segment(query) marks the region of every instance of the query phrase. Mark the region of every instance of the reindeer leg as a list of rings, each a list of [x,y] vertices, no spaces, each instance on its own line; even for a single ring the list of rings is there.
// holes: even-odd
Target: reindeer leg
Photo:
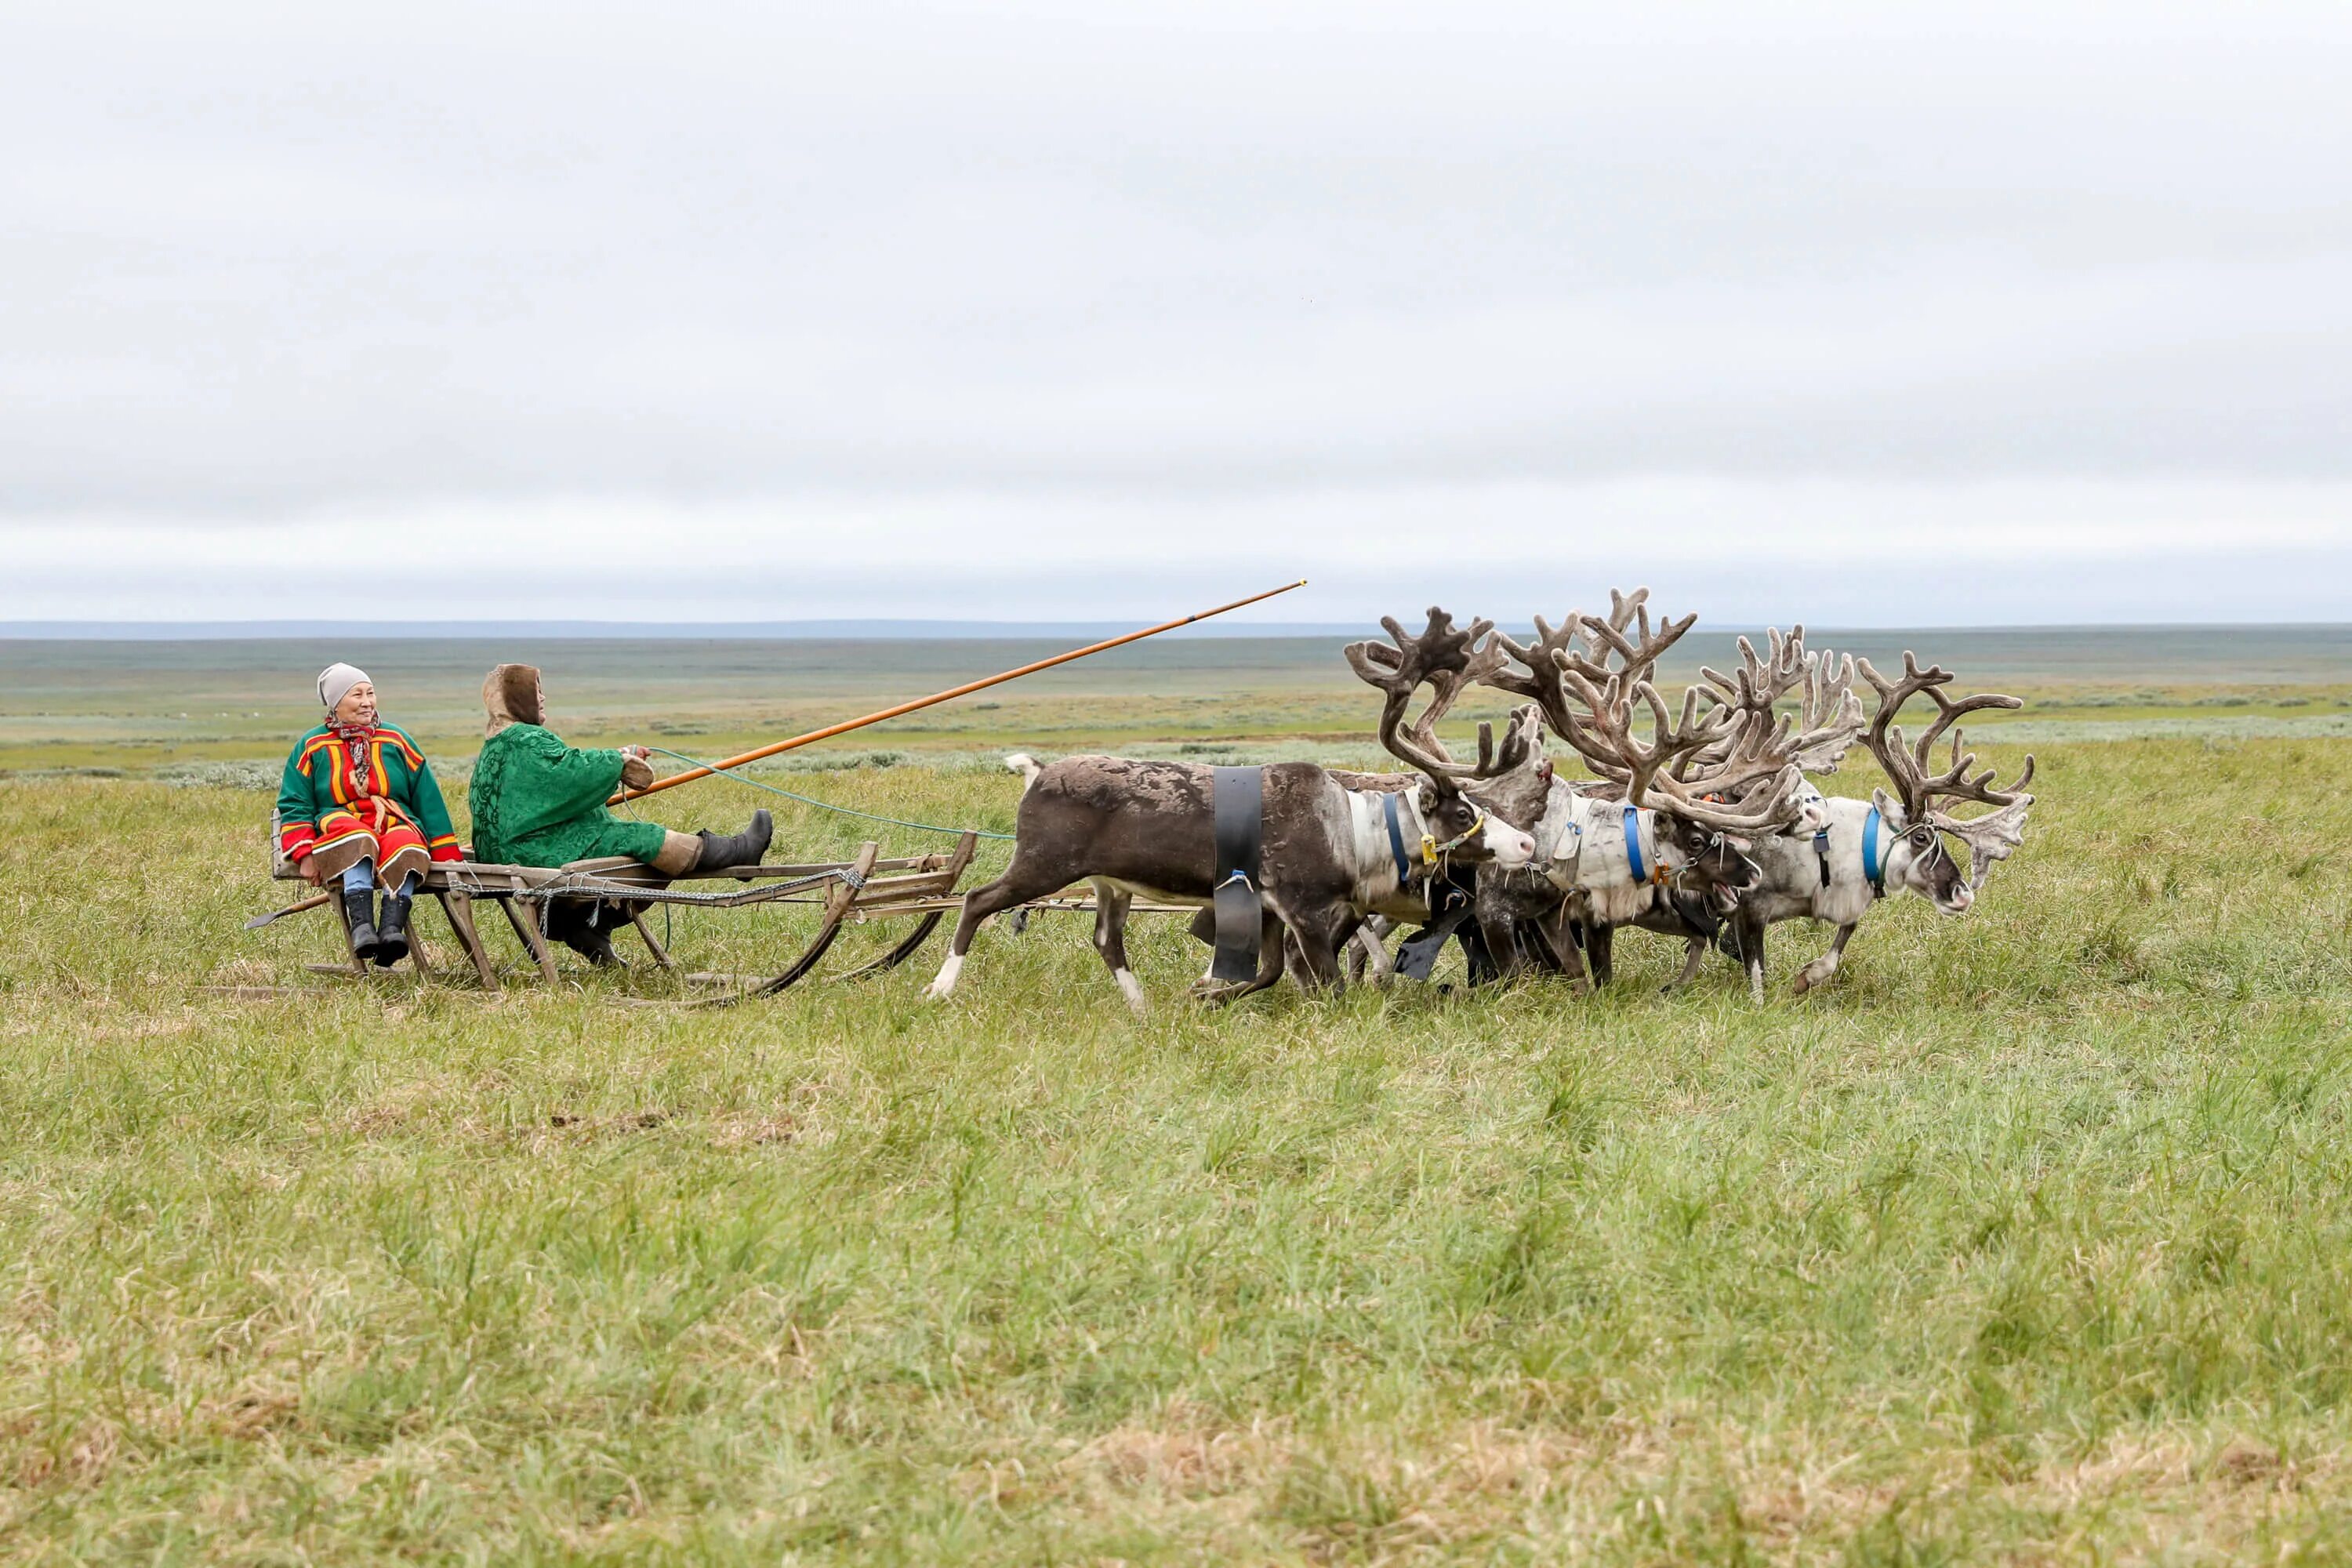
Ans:
[[[1743,911],[1735,917],[1735,930],[1738,933],[1741,953],[1748,979],[1751,1002],[1760,1004],[1766,999],[1766,924]]]
[[[1267,910],[1263,918],[1260,943],[1260,969],[1251,982],[1217,991],[1204,991],[1197,984],[1195,990],[1206,1000],[1223,1005],[1277,984],[1286,970],[1286,950],[1291,938],[1284,921],[1273,910]]]
[[[1276,913],[1268,909],[1263,916],[1260,942],[1260,969],[1253,979],[1237,986],[1214,976],[1214,921],[1213,907],[1205,906],[1197,910],[1190,925],[1190,933],[1213,950],[1202,973],[1192,984],[1192,993],[1202,999],[1221,1002],[1249,994],[1276,984],[1284,972],[1283,942],[1287,941],[1287,932]]]
[[[1829,952],[1806,965],[1797,977],[1793,987],[1795,994],[1801,994],[1812,988],[1827,982],[1840,968],[1844,949],[1857,929],[1857,923],[1845,924],[1838,928]]]
[[[1506,917],[1491,923],[1483,919],[1476,921],[1478,932],[1483,939],[1493,965],[1492,980],[1497,983],[1507,983],[1517,977],[1521,968],[1520,957],[1511,921]]]
[[[1024,904],[1058,890],[1069,881],[1068,876],[1043,877],[1034,869],[1024,870],[1017,860],[995,881],[972,891],[965,899],[949,952],[939,973],[924,994],[931,1000],[944,999],[952,993],[977,929],[986,919],[1010,907]]]
[[[1613,974],[1612,959],[1613,927],[1597,921],[1585,926],[1587,955],[1595,986],[1604,986],[1611,983]]]
[[[1686,939],[1686,951],[1684,967],[1677,976],[1662,988],[1662,994],[1670,994],[1690,984],[1696,976],[1702,964],[1705,954],[1711,943],[1709,937],[1692,935]]]
[[[1514,916],[1505,901],[1492,897],[1482,897],[1476,901],[1475,921],[1495,970],[1494,980],[1507,984],[1518,976],[1524,964]]]
[[[1350,941],[1350,981],[1363,980],[1368,973],[1371,984],[1383,986],[1394,978],[1393,960],[1385,946],[1385,939],[1394,929],[1394,923],[1385,916],[1375,914],[1366,918]]]
[[[1341,941],[1340,921],[1325,912],[1304,921],[1290,921],[1301,964],[1303,987],[1316,994],[1337,994],[1344,990],[1345,977],[1338,958]]]
[[[1587,971],[1582,949],[1576,941],[1572,929],[1573,922],[1564,907],[1539,918],[1537,926],[1570,980],[1573,992],[1580,995],[1590,994],[1593,982]]]
[[[1097,906],[1094,942],[1131,1010],[1139,1017],[1149,1011],[1143,991],[1129,967],[1124,943],[1124,930],[1132,901],[1132,893],[1099,879],[1093,884]]]

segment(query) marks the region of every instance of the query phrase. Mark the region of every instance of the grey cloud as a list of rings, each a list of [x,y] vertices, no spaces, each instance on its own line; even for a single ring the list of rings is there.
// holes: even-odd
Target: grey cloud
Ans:
[[[366,19],[327,10],[79,6],[11,22],[0,134],[0,512],[277,516],[405,500],[617,493],[691,500],[848,489],[878,494],[1113,486],[1174,494],[1637,473],[2347,477],[2352,425],[2352,15],[2336,8],[1634,11],[1549,6],[1283,8],[1144,7],[421,8]]]

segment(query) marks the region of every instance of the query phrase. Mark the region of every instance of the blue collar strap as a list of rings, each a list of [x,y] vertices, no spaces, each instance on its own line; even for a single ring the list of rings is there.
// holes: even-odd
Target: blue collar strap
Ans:
[[[1874,805],[1870,808],[1864,821],[1863,832],[1863,853],[1864,872],[1875,896],[1884,898],[1885,867],[1881,855],[1879,843],[1883,815]]]
[[[1636,884],[1649,880],[1643,863],[1640,843],[1639,808],[1628,803],[1623,808],[1623,837],[1630,874]]]
[[[1398,795],[1394,792],[1384,792],[1382,795],[1383,810],[1388,839],[1401,887],[1409,887],[1412,879],[1411,863],[1406,853],[1398,816]]]

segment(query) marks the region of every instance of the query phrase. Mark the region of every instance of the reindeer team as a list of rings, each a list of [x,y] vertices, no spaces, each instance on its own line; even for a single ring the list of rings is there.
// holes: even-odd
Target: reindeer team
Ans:
[[[1674,707],[1654,683],[1657,663],[1697,619],[1652,621],[1645,590],[1612,594],[1608,616],[1572,614],[1556,629],[1538,617],[1525,646],[1480,619],[1463,629],[1435,607],[1419,636],[1384,618],[1391,642],[1360,641],[1343,651],[1355,674],[1382,693],[1380,742],[1412,773],[1367,775],[1294,762],[1263,769],[1260,964],[1255,978],[1213,991],[1225,1000],[1274,985],[1292,965],[1310,990],[1339,987],[1349,962],[1385,974],[1391,963],[1380,939],[1399,926],[1426,925],[1450,901],[1475,933],[1474,974],[1558,971],[1579,989],[1610,981],[1612,931],[1628,924],[1685,941],[1685,984],[1715,946],[1737,957],[1761,1001],[1768,927],[1802,916],[1834,927],[1831,947],[1797,974],[1800,994],[1832,976],[1860,921],[1880,900],[1911,890],[1948,916],[1968,911],[1991,868],[2021,843],[2033,760],[2004,788],[1965,751],[1957,721],[1970,712],[2021,707],[2009,695],[1949,696],[1953,675],[1906,654],[1903,674],[1888,679],[1864,660],[1807,650],[1802,627],[1769,634],[1766,652],[1739,638],[1742,668],[1727,675],[1708,668]],[[1211,769],[1201,764],[1083,755],[1039,764],[1022,755],[1007,762],[1025,777],[1013,861],[1002,877],[969,895],[931,997],[953,991],[978,927],[991,916],[1090,881],[1097,902],[1095,945],[1132,1007],[1145,1004],[1125,954],[1124,924],[1135,898],[1200,907],[1202,937],[1218,877]],[[1496,740],[1482,724],[1476,762],[1456,761],[1435,730],[1464,690],[1481,684],[1524,700]],[[1834,772],[1859,738],[1894,786],[1864,800],[1826,797],[1806,776]],[[1592,778],[1560,779],[1545,750],[1546,731],[1574,752]],[[1895,721],[1904,705],[1924,694],[1937,712],[1915,742]],[[1875,695],[1869,716],[1853,688],[1857,671]],[[1946,809],[1964,802],[1992,808],[1966,819]],[[1932,753],[1948,731],[1950,750],[1939,773]],[[1407,717],[1423,686],[1432,693],[1418,717]]]

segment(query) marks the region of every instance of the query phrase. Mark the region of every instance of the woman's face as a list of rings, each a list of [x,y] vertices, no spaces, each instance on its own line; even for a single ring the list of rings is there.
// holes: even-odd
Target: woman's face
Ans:
[[[344,696],[334,710],[333,717],[340,725],[373,725],[378,713],[375,691],[371,682],[362,680],[354,685]]]

